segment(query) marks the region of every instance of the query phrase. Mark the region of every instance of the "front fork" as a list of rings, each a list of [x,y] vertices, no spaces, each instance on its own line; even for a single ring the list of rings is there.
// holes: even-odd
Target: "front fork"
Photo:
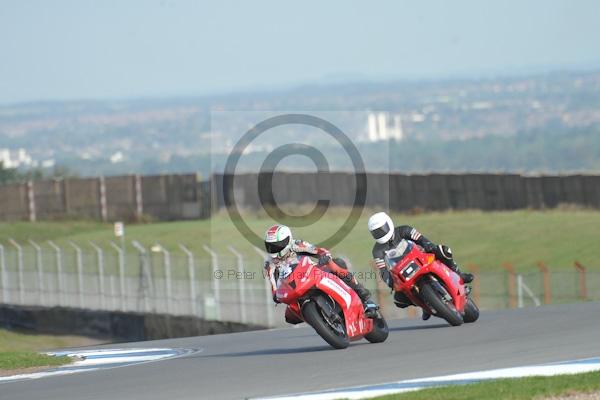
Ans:
[[[317,295],[304,299],[301,304],[301,310],[308,301],[314,301],[326,316],[334,321],[340,320],[340,311],[339,307],[335,301],[329,296],[318,294]]]
[[[469,285],[465,285],[465,293],[467,298],[470,298],[470,295],[472,291],[472,287]]]
[[[428,276],[424,279],[428,279],[432,287],[436,291],[441,295],[443,300],[448,303],[454,304],[452,296],[448,292],[435,276],[431,275],[426,275]],[[416,297],[420,300],[422,304],[426,306],[426,308],[421,305],[420,307],[429,312],[433,313],[434,315],[437,314],[436,310],[432,309],[430,305],[423,301],[420,295],[420,289],[419,285],[415,285],[413,290]]]
[[[452,297],[444,287],[438,280],[438,279],[431,275],[428,275],[427,278],[430,282],[433,288],[443,297],[444,301],[448,301],[451,302],[453,301]],[[414,290],[416,294],[420,298],[419,290],[419,285],[415,285]]]

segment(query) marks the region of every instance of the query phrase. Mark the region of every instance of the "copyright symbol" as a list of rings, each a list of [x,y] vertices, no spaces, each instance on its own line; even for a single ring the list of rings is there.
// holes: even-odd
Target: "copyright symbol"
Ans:
[[[343,131],[330,122],[316,116],[305,114],[283,114],[262,121],[248,130],[236,144],[227,159],[223,175],[222,190],[225,208],[236,228],[244,237],[257,247],[262,247],[263,239],[251,230],[241,215],[234,197],[234,187],[235,171],[241,156],[252,142],[268,130],[285,125],[302,125],[316,128],[324,132],[337,141],[351,160],[354,172],[354,178],[356,189],[350,214],[339,229],[318,245],[330,248],[341,242],[348,235],[359,219],[366,202],[367,186],[367,177],[363,160],[357,148]],[[286,213],[276,204],[273,192],[273,178],[275,166],[284,158],[293,155],[300,155],[310,158],[315,164],[319,173],[329,174],[329,166],[325,157],[317,148],[299,143],[280,146],[267,157],[258,174],[258,189],[260,204],[271,218],[280,223],[284,220],[291,221],[288,225],[295,227],[308,226],[320,219],[326,212],[330,204],[330,200],[316,199],[316,204],[312,211],[305,215],[299,216],[293,216]]]
[[[214,274],[214,278],[219,280],[223,278],[223,274],[224,275],[222,270],[216,270],[215,272],[214,270],[213,276]]]

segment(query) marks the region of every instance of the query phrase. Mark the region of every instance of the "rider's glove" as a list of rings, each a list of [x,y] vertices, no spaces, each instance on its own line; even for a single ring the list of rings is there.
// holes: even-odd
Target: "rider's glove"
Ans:
[[[320,266],[324,266],[328,264],[332,259],[330,255],[329,254],[325,254],[325,255],[320,256],[318,260],[318,265]]]

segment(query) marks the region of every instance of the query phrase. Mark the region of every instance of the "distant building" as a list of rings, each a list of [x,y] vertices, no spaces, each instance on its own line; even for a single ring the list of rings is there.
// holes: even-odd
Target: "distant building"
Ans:
[[[16,168],[26,166],[35,166],[36,164],[28,153],[25,149],[21,148],[16,151],[11,151],[10,149],[2,148],[0,151],[0,161],[5,168]]]
[[[113,164],[119,163],[123,161],[124,161],[124,156],[122,152],[120,151],[118,151],[116,152],[110,156],[110,162]]]
[[[368,139],[371,142],[383,141],[393,139],[399,141],[403,139],[403,133],[400,114],[391,114],[386,112],[368,113],[367,129]]]

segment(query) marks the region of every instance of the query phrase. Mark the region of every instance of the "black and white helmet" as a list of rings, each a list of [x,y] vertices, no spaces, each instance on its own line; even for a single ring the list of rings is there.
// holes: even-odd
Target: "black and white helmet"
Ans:
[[[368,221],[368,228],[371,234],[377,243],[383,244],[391,240],[394,234],[394,225],[392,219],[384,212],[378,212],[370,217]]]

